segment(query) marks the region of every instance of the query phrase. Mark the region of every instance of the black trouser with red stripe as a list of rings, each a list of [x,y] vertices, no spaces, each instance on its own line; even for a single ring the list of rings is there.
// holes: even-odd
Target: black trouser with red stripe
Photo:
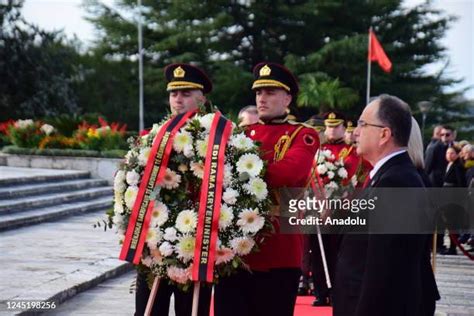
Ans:
[[[214,302],[214,316],[292,316],[296,300],[299,280],[301,273],[300,268],[282,268],[280,269],[272,269],[267,272],[260,272],[256,271],[250,272],[242,270],[235,274],[229,277],[223,278],[215,285]]]

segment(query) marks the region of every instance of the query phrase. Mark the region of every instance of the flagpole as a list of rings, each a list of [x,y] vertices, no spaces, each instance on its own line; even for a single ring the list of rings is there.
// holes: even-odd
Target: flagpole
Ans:
[[[144,95],[143,82],[143,47],[142,41],[143,43],[142,36],[142,9],[141,4],[142,6],[141,0],[138,0],[137,4],[138,4],[139,15],[138,20],[138,42],[139,48],[138,52],[139,66],[139,132],[144,129],[144,100],[143,93]]]
[[[370,34],[372,30],[372,27],[369,28],[368,48],[367,67],[367,87],[366,104],[368,104],[370,99],[370,93],[371,75],[371,62],[370,58],[371,48],[371,38]]]

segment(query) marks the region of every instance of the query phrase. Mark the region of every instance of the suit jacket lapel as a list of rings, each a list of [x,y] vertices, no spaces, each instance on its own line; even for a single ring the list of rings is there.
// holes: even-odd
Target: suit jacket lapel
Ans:
[[[369,182],[369,187],[376,187],[381,177],[388,169],[394,165],[396,165],[402,163],[407,159],[409,160],[410,159],[407,152],[403,152],[403,153],[397,155],[391,158],[382,165],[381,167],[374,176],[370,183]]]

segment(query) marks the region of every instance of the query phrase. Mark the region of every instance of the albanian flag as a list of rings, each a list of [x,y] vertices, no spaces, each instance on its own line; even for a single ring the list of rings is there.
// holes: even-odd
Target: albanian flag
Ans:
[[[377,38],[374,32],[370,28],[369,33],[369,45],[368,58],[370,62],[377,61],[380,67],[386,72],[390,72],[392,68],[392,63],[387,56],[383,48]]]

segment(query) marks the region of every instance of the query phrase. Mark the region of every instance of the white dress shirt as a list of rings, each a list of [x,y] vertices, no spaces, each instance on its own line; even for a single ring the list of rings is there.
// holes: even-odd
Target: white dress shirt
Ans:
[[[373,179],[375,175],[382,166],[390,159],[395,156],[403,153],[406,152],[406,149],[400,149],[402,150],[395,151],[379,160],[374,166],[370,173],[369,172],[370,179]]]

